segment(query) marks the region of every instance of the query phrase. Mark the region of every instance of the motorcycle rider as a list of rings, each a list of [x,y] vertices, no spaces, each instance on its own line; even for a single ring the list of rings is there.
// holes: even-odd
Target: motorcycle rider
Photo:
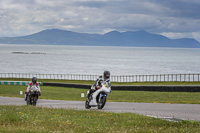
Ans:
[[[102,83],[106,85],[108,87],[112,86],[111,85],[110,80],[110,72],[106,70],[107,71],[104,71],[103,75],[103,79],[102,76],[99,76],[99,77],[92,86],[87,96],[87,99],[89,99],[90,95],[96,91],[96,90],[101,89],[102,85]]]
[[[35,77],[33,77],[32,80],[31,84],[30,82],[25,93],[26,94],[25,101],[27,100],[28,93],[31,87],[34,85],[38,88],[40,92],[39,97],[41,94],[41,92],[39,84],[37,81],[37,78]]]

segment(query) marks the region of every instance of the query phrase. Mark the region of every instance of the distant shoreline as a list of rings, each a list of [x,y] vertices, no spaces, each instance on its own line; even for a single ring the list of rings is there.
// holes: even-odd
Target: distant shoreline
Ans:
[[[35,52],[29,52],[31,53],[25,52],[12,52],[12,54],[45,54],[47,53]]]
[[[167,47],[188,48],[200,48],[200,42],[199,42],[193,38],[189,38],[171,39],[163,35],[150,33],[143,30],[135,31],[120,32],[118,31],[112,31],[102,35],[98,34],[91,34],[74,32],[65,30],[53,29],[47,29],[49,30],[44,30],[40,32],[38,32],[34,34],[24,36],[14,37],[0,37],[0,43],[11,44],[34,44],[65,45],[70,45],[91,46],[119,46],[140,47]]]

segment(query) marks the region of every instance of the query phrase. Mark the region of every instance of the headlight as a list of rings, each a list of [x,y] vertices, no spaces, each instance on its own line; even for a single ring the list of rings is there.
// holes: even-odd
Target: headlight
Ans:
[[[104,86],[107,88],[109,88],[109,86],[105,84]]]

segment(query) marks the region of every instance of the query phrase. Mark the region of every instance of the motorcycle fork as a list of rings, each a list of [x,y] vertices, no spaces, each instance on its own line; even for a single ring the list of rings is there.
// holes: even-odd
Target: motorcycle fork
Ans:
[[[99,99],[100,102],[101,98],[105,96],[106,98],[106,95],[104,94],[100,94]]]

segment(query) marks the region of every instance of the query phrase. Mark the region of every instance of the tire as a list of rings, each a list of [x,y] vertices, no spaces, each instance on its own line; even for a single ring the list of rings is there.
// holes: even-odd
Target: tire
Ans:
[[[36,106],[37,99],[36,95],[34,98],[33,96],[33,106]]]
[[[98,104],[98,109],[102,109],[105,105],[106,101],[106,97],[104,95],[100,100]]]
[[[26,101],[27,105],[30,105],[30,102],[28,101]]]
[[[31,99],[28,95],[27,98],[27,102],[26,100],[27,105],[31,105]]]
[[[92,108],[91,107],[89,104],[89,101],[87,99],[85,103],[85,108],[88,109]]]

